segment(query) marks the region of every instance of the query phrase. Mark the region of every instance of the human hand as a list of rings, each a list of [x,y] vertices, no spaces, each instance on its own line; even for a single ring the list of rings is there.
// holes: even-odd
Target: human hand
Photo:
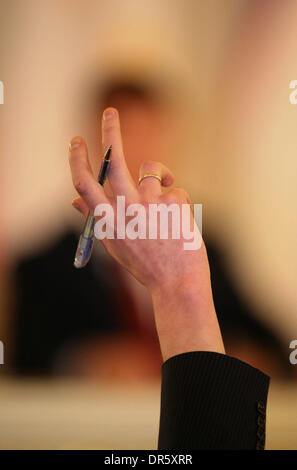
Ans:
[[[164,360],[179,353],[196,350],[205,350],[225,353],[213,303],[208,262],[204,244],[197,250],[184,250],[184,237],[177,239],[161,239],[158,231],[157,239],[131,239],[119,239],[116,232],[114,239],[104,238],[102,242],[108,253],[145,285],[151,294],[154,307],[156,324]],[[171,171],[161,163],[153,161],[143,162],[139,173],[141,178],[146,174],[157,174],[162,182],[153,177],[144,178],[138,188],[134,183],[130,174],[124,157],[118,112],[113,108],[107,108],[104,113],[102,123],[103,146],[106,150],[112,144],[112,161],[108,177],[113,195],[108,197],[102,186],[98,184],[92,172],[88,158],[87,147],[83,139],[79,137],[72,139],[70,149],[70,161],[73,183],[80,196],[72,204],[85,215],[90,209],[93,214],[98,204],[105,204],[111,207],[116,215],[117,196],[125,196],[126,207],[132,204],[141,204],[145,212],[145,223],[149,216],[149,204],[176,204],[179,208],[190,203],[188,194],[182,188],[174,188],[163,194],[161,188],[171,186],[174,180]],[[195,223],[191,214],[193,228]]]

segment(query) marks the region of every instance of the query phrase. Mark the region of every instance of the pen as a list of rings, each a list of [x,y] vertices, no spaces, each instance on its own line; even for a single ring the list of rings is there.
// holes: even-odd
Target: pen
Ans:
[[[90,211],[89,212],[82,232],[80,237],[75,255],[74,265],[77,269],[86,266],[91,256],[94,240],[94,229],[95,219]],[[98,181],[103,187],[105,182],[110,164],[110,158],[111,154],[112,146],[109,146],[103,158],[100,169],[98,177]]]

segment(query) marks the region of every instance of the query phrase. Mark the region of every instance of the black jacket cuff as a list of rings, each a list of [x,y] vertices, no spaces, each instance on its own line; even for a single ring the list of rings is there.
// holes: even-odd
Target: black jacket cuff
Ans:
[[[263,449],[265,442],[265,425],[267,396],[269,383],[269,377],[257,369],[237,359],[219,353],[203,352],[189,352],[172,357],[163,364],[162,372],[161,410],[158,449]]]

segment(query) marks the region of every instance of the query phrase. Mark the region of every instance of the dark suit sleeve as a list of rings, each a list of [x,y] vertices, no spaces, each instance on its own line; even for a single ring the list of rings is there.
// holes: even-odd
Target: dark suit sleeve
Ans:
[[[211,352],[189,352],[172,357],[163,364],[162,371],[161,408],[158,450],[173,449],[264,449],[265,441],[265,429],[266,405],[269,382],[269,377],[257,369],[237,359],[222,354]]]

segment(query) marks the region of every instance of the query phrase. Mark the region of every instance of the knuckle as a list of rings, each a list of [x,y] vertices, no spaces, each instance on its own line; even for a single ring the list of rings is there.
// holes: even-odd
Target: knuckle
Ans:
[[[174,188],[166,194],[166,199],[170,202],[183,203],[181,202],[187,201],[188,197],[188,195],[186,191],[182,188],[180,187],[176,187]]]
[[[160,163],[156,161],[150,160],[143,162],[140,167],[142,171],[148,172],[156,171],[160,169]]]
[[[184,188],[180,187],[176,187],[175,190],[178,197],[183,200],[187,200],[189,197],[187,192]]]
[[[75,181],[74,182],[74,186],[77,192],[83,197],[87,194],[88,190],[88,185],[86,180],[81,178]]]
[[[175,203],[178,202],[178,199],[175,193],[170,191],[171,192],[169,192],[165,195],[163,197],[164,202],[167,204]]]
[[[168,186],[172,184],[174,180],[174,178],[172,174],[166,174],[163,178],[163,184],[164,186]]]
[[[104,127],[104,132],[107,134],[113,131],[115,127],[114,124],[110,123],[109,124],[105,124]]]
[[[151,197],[143,198],[141,201],[141,203],[144,207],[146,211],[148,211],[151,205],[154,204],[158,204],[160,202],[158,198],[154,196],[149,196]]]
[[[113,119],[108,119],[110,120],[104,121],[103,126],[103,130],[105,134],[112,133],[115,131],[119,131],[119,125],[117,121]]]

